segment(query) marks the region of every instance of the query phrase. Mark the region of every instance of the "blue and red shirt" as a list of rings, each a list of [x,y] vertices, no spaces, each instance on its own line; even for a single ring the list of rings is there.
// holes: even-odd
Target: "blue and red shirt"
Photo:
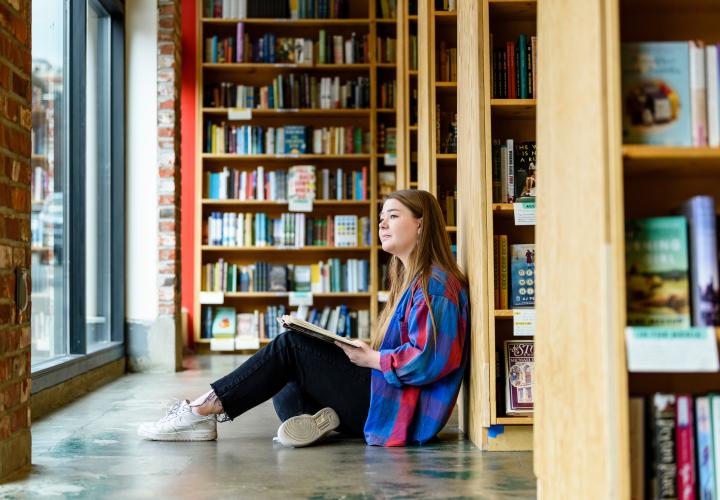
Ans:
[[[456,401],[467,361],[470,323],[468,294],[459,281],[451,274],[435,266],[428,281],[427,300],[423,294],[420,280],[416,278],[401,296],[380,348],[380,371],[372,370],[370,407],[364,430],[366,442],[371,445],[396,446],[424,443],[436,436],[449,419]],[[435,330],[431,320],[430,309],[435,321]]]

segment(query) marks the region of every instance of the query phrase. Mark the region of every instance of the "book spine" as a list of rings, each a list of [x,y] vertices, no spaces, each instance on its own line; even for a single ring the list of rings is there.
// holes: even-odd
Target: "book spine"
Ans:
[[[676,412],[676,400],[674,395],[668,394],[655,394],[650,405],[651,447],[651,465],[650,492],[653,499],[677,499],[677,461],[675,432]]]
[[[508,273],[508,242],[507,235],[499,235],[500,269],[499,268],[500,280],[500,309],[504,310],[508,308]]]
[[[678,395],[676,401],[676,438],[677,460],[677,490],[679,500],[695,500],[696,477],[695,476],[695,463],[694,456],[695,452],[694,433],[694,419],[692,399],[691,395]]]

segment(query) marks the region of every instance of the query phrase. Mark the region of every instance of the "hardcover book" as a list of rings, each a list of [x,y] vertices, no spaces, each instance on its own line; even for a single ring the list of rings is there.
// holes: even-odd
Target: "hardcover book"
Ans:
[[[627,322],[629,326],[664,326],[681,328],[690,326],[688,272],[687,222],[683,216],[672,216],[630,220],[625,223]]]
[[[534,342],[530,340],[514,341],[505,341],[505,387],[506,415],[532,413],[534,400],[533,392],[534,376]]]
[[[720,324],[720,285],[719,281],[715,205],[714,199],[709,196],[695,196],[683,204],[681,209],[688,222],[689,247],[690,255],[689,259],[691,284],[690,295],[692,307],[692,326],[712,326]]]
[[[693,146],[691,107],[690,61],[691,44],[687,42],[644,42],[644,43],[624,43],[621,50],[622,68],[623,138],[625,143],[684,146]]]
[[[236,313],[235,308],[229,307],[215,307],[212,326],[212,336],[216,338],[226,338],[228,337],[233,338],[236,333]]]
[[[534,307],[535,287],[536,278],[535,271],[535,251],[534,244],[515,244],[511,246],[511,307]]]
[[[284,315],[277,318],[278,323],[285,329],[295,331],[314,338],[327,342],[333,343],[337,341],[352,347],[357,347],[348,338],[334,334],[330,331],[298,318],[288,315]]]
[[[300,125],[286,125],[284,128],[284,141],[285,143],[284,154],[306,154],[306,130],[304,126]]]

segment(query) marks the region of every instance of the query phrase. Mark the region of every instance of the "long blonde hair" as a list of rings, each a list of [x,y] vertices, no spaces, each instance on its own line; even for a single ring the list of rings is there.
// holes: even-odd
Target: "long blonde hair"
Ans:
[[[439,203],[433,195],[424,190],[400,190],[389,194],[384,200],[392,199],[397,200],[410,210],[413,216],[421,220],[421,229],[417,243],[409,257],[407,270],[399,258],[393,255],[390,260],[388,268],[390,287],[388,300],[378,319],[378,325],[372,336],[371,346],[375,349],[379,349],[402,294],[415,278],[419,277],[423,295],[429,305],[429,299],[427,287],[434,264],[455,277],[463,286],[467,287],[467,279],[457,265],[452,254],[450,243]],[[430,308],[430,317],[435,331],[435,320]]]

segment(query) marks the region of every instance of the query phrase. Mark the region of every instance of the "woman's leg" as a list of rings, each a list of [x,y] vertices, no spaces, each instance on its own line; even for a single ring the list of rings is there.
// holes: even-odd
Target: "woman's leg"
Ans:
[[[217,396],[225,413],[232,419],[274,396],[290,382],[295,382],[301,391],[322,407],[329,406],[337,412],[344,430],[354,435],[362,435],[369,406],[371,369],[359,367],[351,363],[341,349],[334,345],[293,332],[285,332],[228,375],[210,385]]]
[[[291,381],[285,385],[285,387],[272,397],[272,400],[275,411],[282,422],[290,418],[298,415],[307,414],[313,414],[320,410],[322,406],[304,393],[296,381]]]

